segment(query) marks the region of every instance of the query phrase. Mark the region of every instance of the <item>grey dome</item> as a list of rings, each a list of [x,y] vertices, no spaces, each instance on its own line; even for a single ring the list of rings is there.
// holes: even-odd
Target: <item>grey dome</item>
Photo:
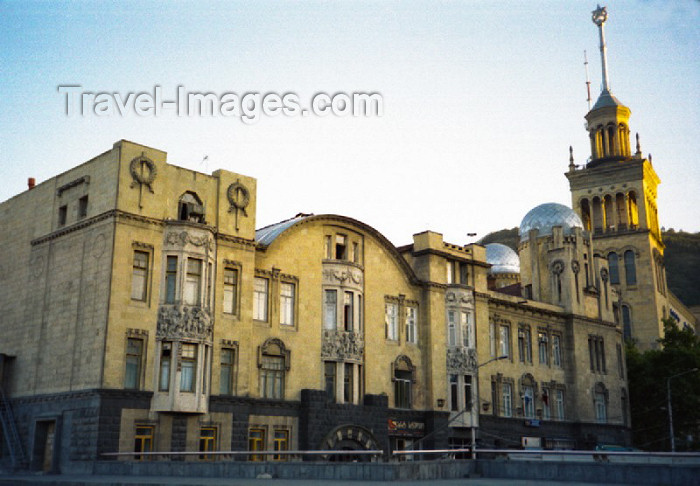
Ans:
[[[577,214],[570,208],[561,204],[555,203],[545,203],[534,208],[527,213],[520,224],[519,233],[521,241],[526,241],[529,237],[528,233],[531,229],[539,229],[539,236],[547,235],[551,235],[553,226],[561,226],[565,234],[572,234],[574,228],[579,228],[583,229],[583,223]]]
[[[492,265],[492,266],[488,273],[497,274],[520,273],[520,264],[519,257],[515,251],[508,246],[498,243],[490,243],[485,246],[486,250],[486,258],[488,263]]]

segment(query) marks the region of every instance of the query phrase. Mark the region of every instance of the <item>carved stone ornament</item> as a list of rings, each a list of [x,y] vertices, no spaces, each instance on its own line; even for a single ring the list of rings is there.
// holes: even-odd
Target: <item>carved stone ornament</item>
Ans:
[[[135,158],[130,163],[130,171],[131,175],[134,180],[131,185],[132,189],[136,184],[147,186],[150,192],[154,193],[151,185],[154,181],[157,175],[157,169],[154,162],[143,154]]]
[[[448,371],[463,372],[474,372],[477,368],[477,358],[475,349],[458,347],[452,347],[447,349],[446,358],[446,362]]]
[[[564,264],[562,261],[558,260],[552,264],[551,270],[552,268],[552,273],[556,275],[560,275],[564,270]]]
[[[447,303],[453,303],[457,302],[461,304],[474,304],[474,299],[473,295],[469,292],[463,291],[448,291],[445,298]]]
[[[607,269],[606,268],[602,268],[600,273],[601,275],[601,279],[605,282],[607,282],[609,278],[609,273]]]
[[[345,270],[331,269],[324,269],[323,274],[324,280],[329,281],[335,283],[337,280],[341,285],[348,281],[352,282],[357,285],[362,285],[362,274],[359,270],[355,271],[349,269]]]
[[[213,322],[209,313],[199,306],[169,305],[161,305],[159,309],[156,336],[160,340],[171,340],[194,339],[198,340],[211,341],[213,336]]]
[[[235,182],[228,186],[227,193],[227,198],[230,204],[229,212],[234,212],[235,218],[235,227],[237,231],[239,229],[238,216],[240,211],[244,217],[248,217],[246,209],[250,201],[250,194],[248,189],[238,180]]]
[[[578,261],[577,260],[573,260],[571,263],[571,265],[573,273],[577,274],[580,270],[580,265]]]
[[[185,231],[178,232],[180,233],[172,232],[167,234],[165,238],[166,244],[185,246],[187,243],[197,247],[205,247],[212,251],[214,245],[212,239],[205,235],[199,236],[194,236]]]
[[[333,330],[323,330],[322,339],[322,348],[321,352],[322,358],[336,359],[341,360],[348,359],[362,361],[364,350],[364,339],[362,335],[358,333]]]

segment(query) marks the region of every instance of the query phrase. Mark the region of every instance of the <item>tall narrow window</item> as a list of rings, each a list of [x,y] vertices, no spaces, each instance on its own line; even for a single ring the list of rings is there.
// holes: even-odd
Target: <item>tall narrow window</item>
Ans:
[[[466,409],[471,410],[472,406],[472,375],[464,375],[463,377],[464,381],[463,385],[464,395],[464,401]]]
[[[220,383],[220,394],[225,395],[230,395],[234,394],[235,376],[235,349],[229,348],[221,348]]]
[[[448,310],[447,314],[448,320],[448,346],[456,346],[457,344],[456,316],[456,311],[452,310]]]
[[[543,388],[541,397],[542,403],[542,418],[545,420],[551,420],[551,406],[550,408],[551,393],[548,388]]]
[[[512,417],[512,389],[511,384],[507,383],[502,383],[502,411],[504,417]]]
[[[335,254],[335,259],[340,260],[347,260],[347,237],[344,235],[338,234],[336,235]]]
[[[453,284],[454,282],[454,266],[453,262],[448,260],[447,262],[446,260],[446,275],[447,283],[449,284]]]
[[[532,363],[531,338],[531,332],[529,328],[525,327],[519,329],[518,334],[518,341],[519,357],[521,362],[528,363]]]
[[[621,343],[616,345],[617,359],[618,369],[618,373],[621,378],[624,378],[624,367],[622,349]]]
[[[329,234],[324,237],[324,255],[326,259],[331,259],[332,257],[332,238]]]
[[[417,308],[413,306],[408,306],[406,309],[406,341],[413,344],[417,343]]]
[[[353,252],[353,262],[356,263],[360,263],[359,246],[357,242],[353,242],[352,244]]]
[[[548,342],[548,338],[546,333],[542,332],[538,332],[538,338],[539,360],[540,364],[548,365],[549,363]]]
[[[187,270],[184,289],[184,303],[188,305],[201,305],[201,287],[203,263],[201,259],[189,258],[187,260]]]
[[[260,321],[268,321],[268,286],[269,282],[267,278],[256,277],[254,280],[254,287],[253,316],[254,319]]]
[[[552,335],[552,362],[554,366],[560,367],[562,366],[561,357],[561,339],[559,335]]]
[[[385,303],[385,316],[386,334],[386,338],[390,340],[398,340],[398,305],[395,303]]]
[[[462,345],[465,347],[474,347],[474,343],[473,314],[470,312],[462,311],[461,314],[462,340]]]
[[[344,368],[344,403],[352,403],[354,396],[354,387],[353,364],[351,363],[345,363]]]
[[[450,407],[451,411],[459,411],[459,386],[458,375],[454,374],[449,374],[450,399]]]
[[[632,340],[631,321],[631,316],[630,307],[627,305],[622,305],[621,309],[622,311],[623,332],[623,336],[626,341]]]
[[[295,323],[294,315],[295,303],[295,283],[281,282],[280,299],[280,324],[284,325],[293,326]]]
[[[237,314],[238,284],[238,270],[231,268],[225,268],[224,271],[223,294],[224,302],[223,309],[224,313],[231,314]]]
[[[64,205],[60,207],[59,206],[58,219],[58,226],[63,226],[66,224],[67,218],[67,207],[68,206]]]
[[[535,414],[534,405],[534,394],[532,386],[523,386],[523,412],[525,418],[534,418]]]
[[[601,385],[597,385],[594,395],[594,402],[596,421],[599,423],[607,423],[607,407],[605,394],[605,390]]]
[[[565,416],[564,399],[564,394],[563,390],[555,390],[555,404],[557,416],[557,420],[564,420]]]
[[[195,392],[195,382],[197,359],[197,345],[190,343],[182,343],[181,368],[180,391],[183,392]]]
[[[617,253],[611,251],[608,255],[608,261],[610,281],[611,284],[620,284],[619,271],[619,259]]]
[[[635,256],[633,250],[627,250],[624,254],[625,273],[627,285],[636,285],[637,281],[636,275]]]
[[[265,451],[265,429],[261,428],[253,428],[249,430],[249,439],[248,451]],[[251,455],[249,461],[264,461],[264,456],[262,455]]]
[[[273,451],[287,451],[289,448],[289,431],[281,429],[275,429],[273,437]],[[279,454],[272,455],[272,461],[283,461],[287,460],[288,456]]]
[[[467,285],[468,285],[469,275],[468,271],[468,267],[466,263],[461,263],[459,264],[460,274],[460,284]]]
[[[491,357],[496,357],[497,349],[496,331],[496,327],[494,323],[490,321],[489,326],[489,343],[490,353]]]
[[[336,362],[326,361],[324,364],[324,382],[325,390],[328,401],[335,402],[336,392]]]
[[[153,450],[154,427],[147,425],[136,425],[134,447],[134,452],[152,452]],[[141,460],[147,456],[135,455],[133,460]]]
[[[129,389],[139,389],[141,382],[141,375],[143,352],[143,340],[135,338],[127,338],[126,357],[126,366],[124,388]]]
[[[86,217],[87,216],[88,206],[88,196],[86,195],[82,197],[81,197],[78,202],[78,219],[82,219]]]
[[[343,322],[345,331],[353,331],[354,313],[354,294],[351,292],[344,292],[343,315]]]
[[[177,275],[177,268],[178,260],[177,256],[167,256],[166,267],[166,277],[165,281],[166,289],[166,297],[165,302],[168,304],[174,304],[176,299]]]
[[[398,408],[411,409],[411,390],[412,372],[408,370],[395,369],[394,373],[395,403],[395,407]]]
[[[148,267],[149,253],[142,251],[134,251],[133,259],[132,282],[131,299],[141,301],[145,301],[147,297]]]
[[[337,327],[337,290],[324,290],[324,328],[330,330],[335,330]]]
[[[172,343],[168,342],[163,342],[161,346],[161,352],[159,368],[159,391],[168,391],[170,384],[171,357]]]
[[[509,326],[501,325],[500,328],[499,344],[500,350],[500,356],[510,356],[510,330]]]

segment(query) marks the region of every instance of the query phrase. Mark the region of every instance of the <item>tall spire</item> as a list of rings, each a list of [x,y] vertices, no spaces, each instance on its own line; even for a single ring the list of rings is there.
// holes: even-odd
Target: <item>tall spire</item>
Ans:
[[[604,24],[607,19],[607,12],[606,7],[602,7],[597,4],[597,9],[592,12],[592,21],[599,27],[601,59],[602,67],[602,80],[603,84],[602,89],[603,92],[609,92],[609,83],[607,65],[607,51],[604,32]]]

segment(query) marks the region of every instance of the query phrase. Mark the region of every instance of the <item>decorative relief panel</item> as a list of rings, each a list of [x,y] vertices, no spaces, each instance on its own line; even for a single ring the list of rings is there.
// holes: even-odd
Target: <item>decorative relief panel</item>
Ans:
[[[348,359],[360,361],[363,359],[364,347],[364,339],[362,335],[358,333],[333,330],[323,330],[322,339],[322,347],[321,354],[322,358],[342,360]]]
[[[213,239],[206,235],[195,236],[186,231],[181,231],[179,232],[171,232],[166,234],[165,239],[165,244],[176,246],[181,246],[183,247],[188,244],[198,247],[202,247],[211,251],[214,247]]]
[[[335,263],[329,264],[324,262],[323,267],[323,284],[327,285],[347,287],[353,288],[361,290],[363,285],[363,271],[353,266]]]
[[[191,339],[211,342],[213,334],[213,322],[209,313],[199,306],[170,305],[161,305],[159,309],[156,337],[162,340],[176,340]]]
[[[461,304],[474,305],[474,297],[472,292],[466,290],[456,289],[450,289],[446,294],[445,299],[447,303]]]
[[[477,367],[477,361],[476,350],[471,348],[455,347],[447,348],[446,358],[447,368],[448,372],[465,373],[472,373],[476,371]]]

